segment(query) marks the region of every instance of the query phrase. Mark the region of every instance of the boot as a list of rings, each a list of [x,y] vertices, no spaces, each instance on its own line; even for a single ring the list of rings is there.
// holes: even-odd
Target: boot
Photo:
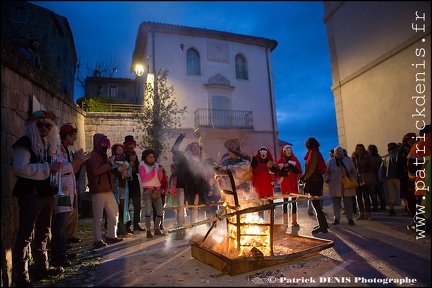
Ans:
[[[371,213],[366,213],[366,216],[365,216],[367,220],[372,221],[373,219],[371,215]]]
[[[317,218],[319,226],[319,227],[313,229],[312,233],[314,234],[317,233],[327,233],[328,231],[328,224],[327,222],[323,211],[317,211]]]
[[[355,219],[358,220],[365,220],[366,218],[364,212],[359,213],[361,214]]]
[[[283,213],[282,217],[283,215],[283,225],[288,226],[288,214],[287,213]]]
[[[299,224],[297,222],[297,215],[293,213],[294,214],[291,214],[292,219],[292,223],[293,227],[299,227]]]

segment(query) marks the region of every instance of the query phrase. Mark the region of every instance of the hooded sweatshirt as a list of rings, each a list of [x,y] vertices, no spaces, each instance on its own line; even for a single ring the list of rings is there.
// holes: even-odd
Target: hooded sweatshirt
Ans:
[[[112,171],[111,173],[112,166],[108,159],[107,153],[102,151],[101,150],[100,144],[102,140],[107,139],[107,136],[103,134],[95,134],[93,137],[93,150],[90,159],[86,161],[86,169],[87,173],[89,190],[91,194],[100,193],[112,192],[114,188],[114,179]]]

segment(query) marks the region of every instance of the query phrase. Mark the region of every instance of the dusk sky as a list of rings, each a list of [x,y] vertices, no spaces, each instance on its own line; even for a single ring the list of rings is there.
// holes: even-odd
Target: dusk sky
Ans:
[[[326,28],[323,21],[324,13],[323,2],[221,2],[217,1],[203,2],[132,2],[28,1],[34,4],[51,10],[55,13],[67,18],[73,35],[78,58],[82,65],[94,66],[98,60],[108,61],[114,57],[118,57],[122,66],[114,77],[135,78],[130,72],[131,61],[139,26],[142,22],[147,21],[209,29],[277,40],[278,45],[272,53],[272,60],[279,138],[293,144],[294,153],[302,162],[306,152],[304,143],[307,138],[314,137],[320,142],[322,155],[328,160],[328,151],[338,145],[337,128],[333,95],[331,91],[331,76],[330,61]],[[82,96],[82,89],[75,87],[75,99]]]

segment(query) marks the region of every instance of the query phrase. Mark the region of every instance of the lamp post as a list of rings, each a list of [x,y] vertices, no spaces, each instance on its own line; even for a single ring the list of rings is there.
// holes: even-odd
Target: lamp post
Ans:
[[[141,64],[136,64],[135,67],[135,73],[137,77],[136,78],[136,101],[135,99],[136,104],[143,104],[142,102],[142,98],[141,91],[140,87],[142,87],[142,81],[143,81],[141,76],[143,75],[145,70],[143,65]]]
[[[135,67],[135,74],[140,77],[141,76],[144,74],[144,66],[140,64],[137,64]]]

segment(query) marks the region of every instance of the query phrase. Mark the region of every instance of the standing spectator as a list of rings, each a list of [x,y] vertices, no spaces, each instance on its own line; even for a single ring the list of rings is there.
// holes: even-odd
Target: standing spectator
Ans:
[[[75,199],[76,203],[73,203],[74,210],[70,212],[66,226],[66,232],[67,244],[74,243],[81,243],[81,238],[77,237],[79,213],[78,208],[78,203],[79,195],[78,197],[79,185],[79,180],[81,173],[86,169],[84,168],[85,162],[82,163],[78,168],[75,173],[75,180],[77,188],[77,196]],[[67,123],[61,127],[64,131],[69,133],[73,133],[75,128],[77,132],[76,126],[71,123]],[[75,159],[75,153],[69,150],[67,146],[65,146],[67,152],[71,159]],[[85,159],[91,155],[87,152]],[[60,136],[61,138],[62,131],[60,131]],[[66,125],[68,124],[72,124],[72,126]]]
[[[129,206],[129,190],[128,183],[132,176],[132,171],[129,163],[126,158],[126,154],[124,151],[124,146],[121,144],[114,144],[111,149],[112,153],[115,157],[113,168],[118,168],[113,170],[114,174],[114,188],[113,192],[118,206],[119,213],[118,230],[117,232],[120,237],[130,237],[133,235],[131,233],[126,231],[126,223],[130,221]]]
[[[251,162],[252,174],[252,186],[257,197],[261,199],[262,198],[272,196],[274,195],[274,181],[276,178],[276,173],[278,172],[278,168],[275,165],[272,155],[268,149],[264,145],[258,149],[258,153],[255,151],[253,151],[253,157]],[[264,218],[264,211],[258,211],[259,217]]]
[[[12,193],[17,197],[19,209],[19,224],[13,254],[13,260],[15,272],[15,287],[31,287],[30,279],[28,270],[30,257],[30,244],[32,244],[31,254],[36,268],[31,278],[35,281],[40,280],[52,275],[57,275],[64,272],[63,267],[50,267],[47,249],[48,238],[50,233],[52,216],[54,205],[54,196],[58,188],[52,189],[50,185],[50,178],[60,171],[63,167],[63,162],[51,161],[56,149],[60,145],[58,128],[55,123],[56,116],[50,112],[38,110],[32,113],[24,127],[24,135],[17,140],[12,146],[13,150],[13,171],[17,179]]]
[[[355,189],[348,189],[344,188],[342,178],[346,177],[350,178],[350,176],[357,175],[357,171],[351,159],[344,155],[342,146],[337,146],[334,150],[334,157],[330,157],[326,163],[327,168],[324,177],[329,187],[329,194],[332,199],[334,218],[333,225],[337,225],[340,223],[341,207],[341,203],[343,199],[345,210],[345,215],[348,221],[349,225],[355,225],[353,219],[352,202],[352,198],[356,193]]]
[[[141,213],[142,209],[141,204],[141,198],[142,190],[140,182],[139,173],[139,169],[140,163],[137,155],[135,150],[136,146],[136,142],[132,135],[127,135],[123,144],[125,149],[126,157],[132,170],[132,177],[128,179],[129,196],[132,200],[133,212],[133,232],[131,228],[132,222],[130,219],[126,224],[126,230],[128,233],[132,233],[136,231],[146,231],[144,227],[143,229],[140,224],[141,220]]]
[[[209,184],[206,176],[204,164],[202,158],[200,145],[196,142],[189,143],[183,152],[179,151],[179,147],[187,133],[183,132],[177,138],[171,150],[173,154],[176,163],[177,179],[177,190],[178,202],[180,207],[184,206],[185,204],[192,205],[204,204],[203,194],[210,190]],[[197,223],[199,216],[198,208],[192,208],[191,213],[190,224]],[[184,225],[184,215],[181,211],[177,213],[177,221],[178,225]],[[179,232],[176,236],[176,239],[180,239],[185,236],[183,232]]]
[[[373,173],[374,165],[371,158],[369,153],[363,144],[356,144],[355,151],[352,155],[352,159],[360,176],[363,173]],[[363,219],[372,220],[371,211],[370,194],[371,186],[362,185],[357,187],[356,188],[356,193],[358,206],[360,213],[359,217],[357,217],[357,220],[365,220]]]
[[[169,190],[168,177],[166,171],[162,165],[159,165],[159,167],[162,171],[163,177],[161,181],[161,193],[162,207],[165,207],[166,199],[166,195],[168,188]],[[164,222],[164,217],[165,211],[162,211],[162,216],[161,221],[159,227],[160,230],[165,230],[165,228],[163,224]],[[156,212],[155,214],[156,208],[152,202],[153,214],[153,222],[155,226],[156,224]]]
[[[312,200],[308,200],[308,215],[311,216],[315,216],[314,211],[312,203]],[[334,149],[330,149],[329,152],[329,158],[334,157]],[[355,196],[353,196],[353,208],[355,212],[356,201],[355,200]],[[324,202],[322,198],[320,201],[321,208],[322,207],[324,206]],[[343,149],[345,157],[346,155],[347,157],[347,151],[344,149]],[[324,215],[327,216],[327,215],[324,211]],[[343,210],[344,208],[342,207],[341,209]],[[304,186],[304,184],[299,184],[302,185]]]
[[[159,166],[156,162],[156,156],[154,150],[150,149],[147,149],[142,152],[142,156],[141,160],[143,161],[139,169],[139,177],[140,175],[143,191],[143,196],[145,203],[145,222],[147,233],[147,238],[152,238],[153,236],[150,230],[151,226],[150,219],[152,211],[152,203],[156,209],[154,212],[156,215],[154,230],[154,235],[158,235],[162,236],[165,235],[160,229],[160,225],[163,213],[161,194],[161,183],[163,176],[162,171]]]
[[[356,196],[352,196],[353,209],[353,213],[356,214],[357,214],[357,201]],[[346,157],[349,157],[346,149],[343,149],[343,152]]]
[[[135,150],[136,146],[136,142],[131,134],[125,137],[123,145],[125,149],[126,157],[129,162],[132,172],[132,176],[128,180],[129,196],[132,201],[133,209],[133,232],[131,228],[132,224],[132,220],[129,220],[126,224],[126,232],[131,233],[138,231],[146,231],[146,229],[140,226],[141,219],[142,203],[141,199],[142,189],[140,183],[139,174],[139,170],[140,162],[137,155]]]
[[[306,149],[308,150],[304,158],[305,162],[305,170],[299,181],[305,184],[305,192],[310,194],[312,196],[323,196],[323,188],[324,180],[323,175],[326,170],[326,165],[324,161],[323,156],[319,150],[320,144],[315,138],[311,137],[306,140],[305,145]],[[328,224],[321,203],[320,199],[313,199],[312,202],[318,222],[318,226],[315,226],[311,233],[328,233]]]
[[[24,56],[26,60],[30,62],[34,67],[38,69],[42,69],[42,63],[40,57],[38,53],[39,43],[39,41],[35,39],[30,39],[28,42],[27,46],[24,48],[20,48],[19,50],[20,54]]]
[[[409,180],[408,173],[408,164],[407,160],[409,152],[413,144],[417,142],[415,133],[412,132],[405,134],[402,140],[402,144],[398,152],[397,165],[398,169],[398,173],[400,181],[400,198],[403,199],[405,205],[409,216],[412,219],[414,219],[416,212],[416,206],[415,187],[414,182]],[[411,226],[415,225],[414,224],[414,220],[412,220]]]
[[[71,123],[66,123],[60,127],[60,136],[61,144],[58,150],[57,161],[63,162],[63,167],[61,170],[61,189],[65,196],[56,198],[53,218],[51,248],[51,256],[52,264],[57,266],[70,267],[71,265],[70,259],[74,258],[77,254],[67,254],[67,246],[66,226],[73,210],[77,210],[77,193],[75,173],[79,170],[81,165],[87,158],[82,149],[78,150],[75,154],[73,160],[69,152],[68,147],[73,145],[77,138],[77,128]]]
[[[177,138],[173,145],[171,150],[173,154],[173,161],[175,164],[177,177],[176,175],[176,179],[177,200],[179,208],[185,206],[185,195],[186,181],[189,176],[190,178],[190,173],[185,153],[179,150],[179,148],[186,134],[187,133],[183,132]],[[179,227],[184,226],[186,216],[183,212],[185,208],[180,208],[180,210],[176,210],[177,224]],[[175,239],[180,240],[184,239],[186,235],[184,230],[179,230],[176,234]]]
[[[351,158],[353,161],[359,175],[363,173],[373,173],[374,165],[369,153],[366,148],[363,144],[357,144]],[[370,195],[371,186],[361,185],[356,188],[357,203],[360,213],[359,217],[357,217],[357,220],[372,220],[371,210]]]
[[[277,162],[277,166],[279,169],[277,176],[280,184],[281,190],[282,195],[289,194],[298,194],[298,179],[302,172],[301,165],[299,161],[293,152],[291,144],[283,146],[281,151],[280,156]],[[297,222],[297,203],[292,201],[291,206],[291,219],[293,227],[299,227],[299,224]],[[288,202],[283,205],[283,224],[288,226]],[[291,197],[292,200],[295,201],[297,197]],[[284,198],[284,202],[285,200],[288,198]]]
[[[396,197],[400,197],[400,181],[398,173],[397,164],[397,156],[399,148],[398,144],[392,142],[388,144],[388,154],[384,156],[380,167],[379,174],[380,181],[382,182],[384,181],[383,187],[387,190],[386,198],[389,209],[389,216],[395,216],[396,214],[394,209]]]
[[[372,212],[377,212],[380,210],[386,210],[386,202],[384,193],[382,183],[379,179],[378,172],[382,162],[382,156],[379,155],[377,146],[372,144],[368,146],[368,150],[370,154],[373,164],[373,168],[374,174],[377,180],[377,184],[372,187],[371,186],[370,194],[372,202],[372,208],[373,206]],[[378,197],[379,199],[380,208],[378,210]]]
[[[107,136],[97,132],[93,137],[93,149],[91,152],[91,158],[86,163],[86,168],[88,180],[89,191],[91,195],[92,199],[93,225],[93,248],[98,249],[107,246],[107,243],[115,243],[123,241],[125,239],[117,237],[117,226],[119,214],[118,206],[113,193],[114,185],[114,179],[112,169],[115,159],[115,154],[108,158],[107,151],[110,147],[110,142]],[[101,223],[105,209],[107,216],[107,226],[106,243],[102,238]]]
[[[198,142],[192,142],[186,146],[185,151],[186,158],[188,162],[190,174],[187,178],[185,194],[185,198],[189,206],[190,205],[200,205],[205,203],[204,194],[210,191],[210,186],[208,180],[208,176],[206,168],[202,158],[202,148]],[[204,219],[205,215],[204,210],[197,208],[192,208],[191,211],[190,224],[196,223],[199,221]]]

